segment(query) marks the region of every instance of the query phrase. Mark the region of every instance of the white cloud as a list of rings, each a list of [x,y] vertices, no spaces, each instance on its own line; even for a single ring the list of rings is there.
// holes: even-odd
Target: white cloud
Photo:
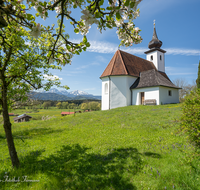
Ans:
[[[86,50],[89,52],[101,53],[106,54],[112,54],[116,52],[118,48],[118,45],[113,43],[106,42],[100,41],[90,41],[91,46]],[[200,49],[193,49],[175,48],[165,48],[163,49],[167,51],[167,54],[174,55],[181,55],[192,56],[196,56],[200,55]],[[125,51],[132,54],[144,55],[144,52],[148,50],[148,48],[141,47],[135,48],[122,48],[124,47],[120,48],[123,51]],[[72,40],[75,42],[79,42],[81,40]]]
[[[146,19],[148,15],[148,17],[150,17],[154,15],[156,15],[163,12],[163,11],[171,9],[169,8],[173,6],[174,6],[174,7],[179,5],[179,3],[183,3],[182,0],[143,0],[138,6],[139,9],[140,7],[140,16]]]
[[[117,51],[118,47],[117,45],[111,43],[105,42],[94,41],[90,41],[91,46],[86,50],[90,52],[105,53],[113,53]]]
[[[186,55],[187,56],[192,55],[196,56],[200,55],[200,49],[189,49],[175,48],[168,48],[164,49],[167,51],[167,54],[178,55]]]
[[[92,63],[87,65],[84,65],[76,68],[76,70],[81,70],[89,67],[93,65],[101,65],[99,63],[95,62]]]
[[[95,57],[96,59],[102,63],[103,61],[103,63],[107,63],[109,61],[103,56],[99,55]]]
[[[43,76],[45,80],[62,80],[62,78],[60,78],[56,75],[48,76],[50,75],[44,74]]]
[[[167,71],[171,71],[176,69],[173,67],[165,67],[166,72]]]
[[[148,50],[147,48],[133,48],[123,49],[123,48],[120,50],[127,52],[131,54],[135,54],[144,55],[144,52]]]

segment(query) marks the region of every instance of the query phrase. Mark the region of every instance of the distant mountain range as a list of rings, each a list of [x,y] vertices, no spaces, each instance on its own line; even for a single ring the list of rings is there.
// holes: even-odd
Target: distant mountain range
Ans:
[[[40,100],[51,100],[56,101],[61,100],[59,101],[74,100],[79,100],[90,99],[94,99],[101,100],[101,96],[95,96],[86,92],[78,90],[73,91],[69,92],[65,90],[59,90],[55,88],[53,88],[48,91],[36,92],[32,92],[31,94],[32,98]]]

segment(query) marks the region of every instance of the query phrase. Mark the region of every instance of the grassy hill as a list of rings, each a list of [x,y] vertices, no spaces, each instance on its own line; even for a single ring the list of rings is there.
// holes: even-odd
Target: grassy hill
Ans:
[[[93,190],[100,189],[105,190],[109,189],[116,190],[152,189],[153,190],[172,189],[187,190],[185,189],[199,190],[200,184],[200,179],[199,175],[200,167],[198,158],[191,159],[194,152],[193,146],[189,144],[185,135],[179,131],[181,109],[180,105],[165,105],[161,106],[132,106],[105,111],[100,111],[84,113],[63,117],[60,116],[60,110],[42,110],[36,113],[29,113],[35,120],[25,123],[13,123],[13,131],[16,147],[21,163],[20,169],[16,170],[12,169],[2,124],[0,126],[0,181],[0,189],[9,189],[60,190],[64,189],[75,190],[80,190],[89,189]],[[44,121],[40,119],[45,115],[54,116],[53,118]],[[9,179],[19,180],[19,182],[8,182]],[[15,112],[20,114],[25,112],[21,110]],[[7,175],[7,182],[3,182],[6,178]]]

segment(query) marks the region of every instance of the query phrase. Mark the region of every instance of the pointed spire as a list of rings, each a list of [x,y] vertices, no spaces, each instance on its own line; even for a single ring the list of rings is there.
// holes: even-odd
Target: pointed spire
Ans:
[[[154,21],[154,28],[152,40],[150,41],[148,45],[149,49],[156,48],[160,48],[162,45],[162,41],[159,40],[157,36],[155,25],[155,19]]]

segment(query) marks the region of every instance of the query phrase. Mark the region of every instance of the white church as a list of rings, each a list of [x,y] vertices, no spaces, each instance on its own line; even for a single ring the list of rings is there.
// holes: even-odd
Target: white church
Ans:
[[[179,103],[179,90],[180,88],[174,85],[166,74],[165,71],[165,55],[166,51],[160,48],[162,46],[162,42],[158,38],[156,33],[155,24],[154,26],[153,37],[148,46],[150,50],[144,52],[146,55],[146,60],[142,58],[133,55],[120,50],[117,50],[110,62],[107,66],[100,78],[102,81],[102,100],[101,104],[102,106],[101,110],[105,110],[132,105],[141,105],[146,104],[149,102],[157,105],[175,103]]]

